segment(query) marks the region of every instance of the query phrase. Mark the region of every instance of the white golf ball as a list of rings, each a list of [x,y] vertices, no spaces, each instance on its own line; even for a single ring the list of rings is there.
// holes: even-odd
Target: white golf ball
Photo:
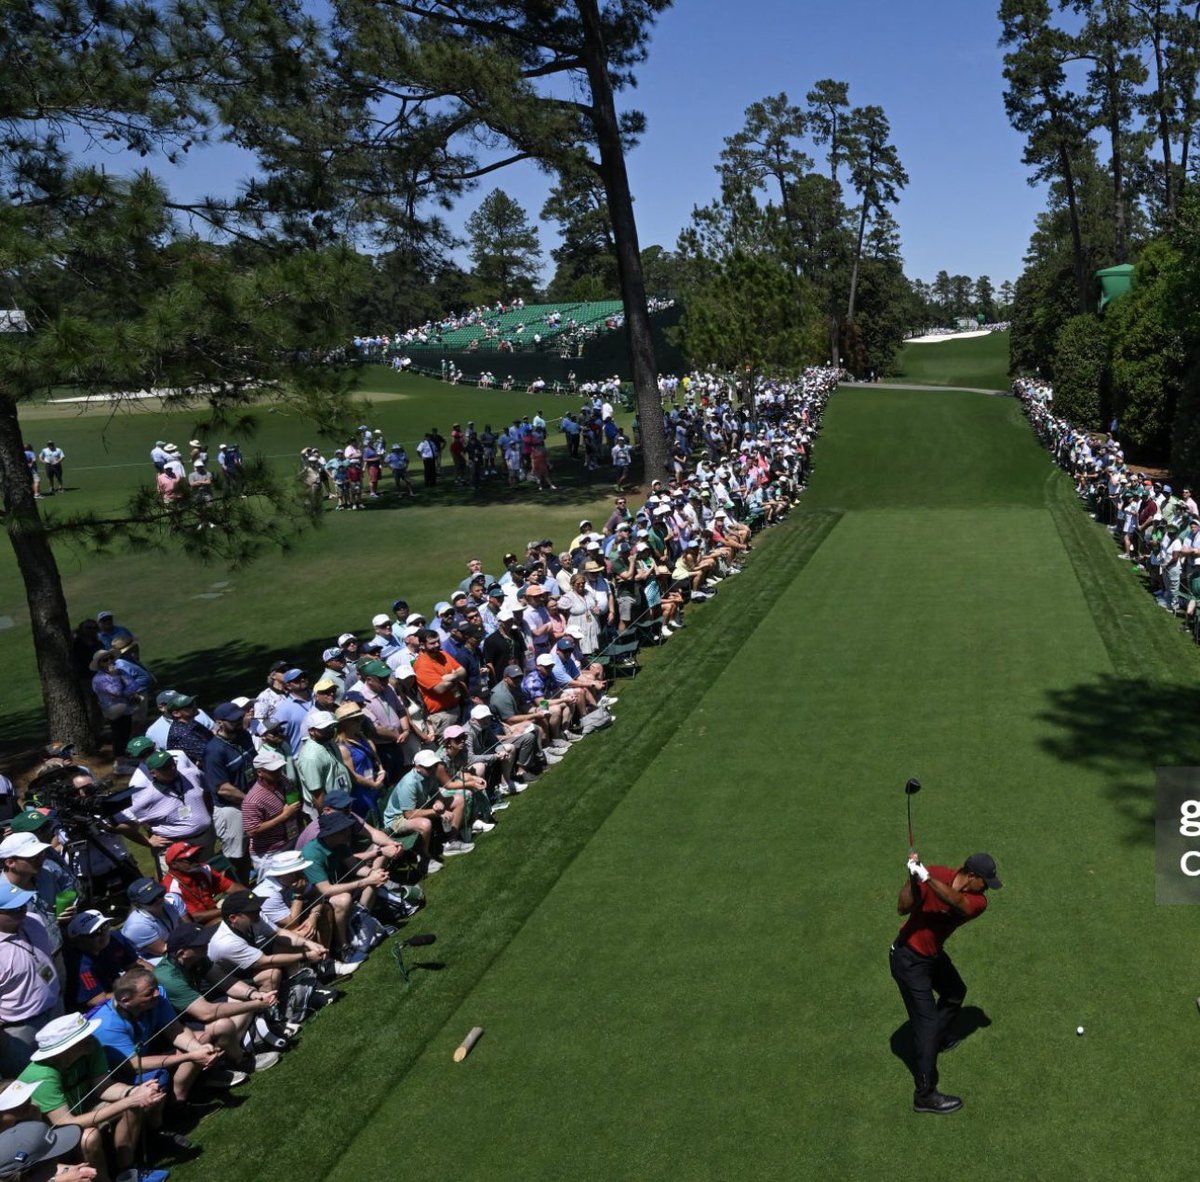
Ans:
[[[1081,1036],[1085,1033],[1085,1028],[1081,1025],[1076,1027],[1076,1034]]]

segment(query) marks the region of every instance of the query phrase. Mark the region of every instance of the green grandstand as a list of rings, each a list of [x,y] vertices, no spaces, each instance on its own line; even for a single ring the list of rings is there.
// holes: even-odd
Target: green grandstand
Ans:
[[[528,351],[536,349],[562,351],[563,347],[581,347],[588,341],[620,326],[624,319],[623,304],[618,300],[598,300],[569,303],[527,304],[522,307],[489,313],[476,322],[458,327],[437,330],[425,341],[408,341],[402,346],[413,354],[431,351]]]

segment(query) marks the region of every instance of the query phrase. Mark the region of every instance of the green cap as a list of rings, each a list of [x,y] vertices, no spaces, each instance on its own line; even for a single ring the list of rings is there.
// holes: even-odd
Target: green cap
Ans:
[[[193,705],[196,701],[195,696],[178,693],[167,703],[169,709],[175,709]]]
[[[364,675],[381,677],[386,679],[391,677],[392,671],[390,667],[383,661],[377,659],[373,659],[365,662],[359,666],[360,670]]]
[[[157,750],[145,760],[147,767],[154,770],[160,769],[175,758],[170,751],[164,750]]]
[[[147,752],[155,749],[156,745],[155,741],[144,735],[130,739],[126,748],[126,753],[132,757],[139,758]]]
[[[10,824],[13,833],[35,832],[47,824],[52,819],[46,813],[33,809],[28,809],[12,817]]]

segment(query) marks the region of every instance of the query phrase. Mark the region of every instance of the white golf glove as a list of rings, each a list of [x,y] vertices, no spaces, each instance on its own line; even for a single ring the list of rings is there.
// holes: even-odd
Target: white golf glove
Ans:
[[[920,881],[925,883],[929,878],[929,871],[919,860],[911,859],[907,862],[906,867],[909,873],[917,876]]]

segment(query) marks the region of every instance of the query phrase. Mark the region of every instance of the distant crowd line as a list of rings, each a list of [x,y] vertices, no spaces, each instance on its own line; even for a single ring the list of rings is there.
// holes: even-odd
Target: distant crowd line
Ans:
[[[1178,489],[1169,481],[1127,465],[1119,436],[1119,425],[1114,419],[1107,434],[1083,431],[1053,412],[1053,384],[1038,378],[1022,378],[1013,383],[1013,392],[1023,403],[1035,431],[1051,454],[1052,460],[1072,477],[1079,497],[1087,504],[1091,515],[1111,532],[1119,545],[1117,557],[1148,576],[1150,590],[1160,608],[1182,617],[1179,630],[1191,632],[1200,643],[1200,617],[1195,609],[1200,598],[1200,510],[1191,487],[1181,485]]]

